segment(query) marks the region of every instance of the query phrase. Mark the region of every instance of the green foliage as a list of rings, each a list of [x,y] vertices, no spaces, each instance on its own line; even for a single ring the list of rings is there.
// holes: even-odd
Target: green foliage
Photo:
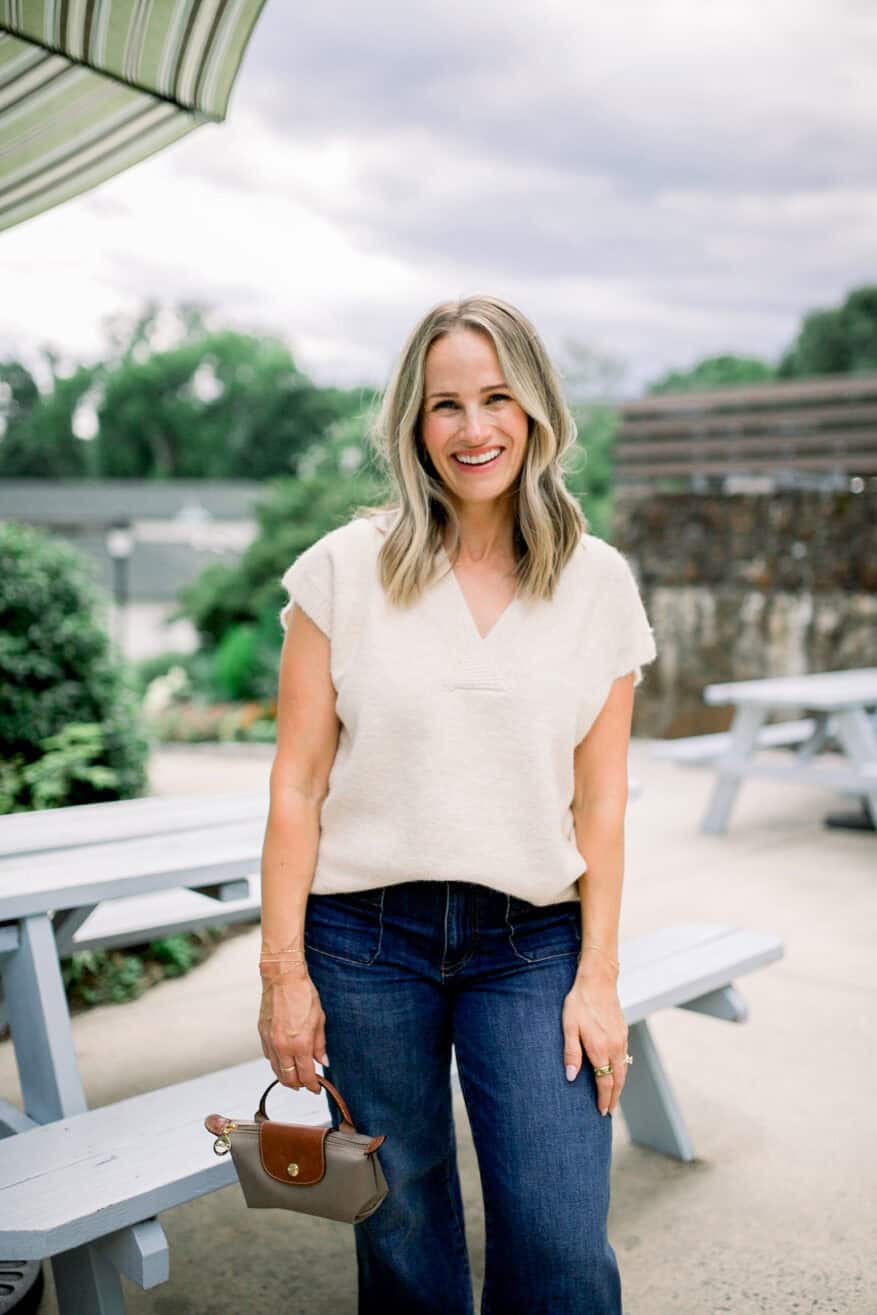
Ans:
[[[569,406],[577,425],[577,443],[565,470],[565,483],[584,509],[590,531],[606,539],[611,534],[612,514],[613,449],[618,420],[621,388],[626,369],[622,360],[604,354],[577,340],[567,339],[564,344],[561,373]]]
[[[182,976],[204,959],[204,951],[195,940],[185,935],[174,935],[151,942],[149,948],[152,957],[164,966],[164,977]]]
[[[163,979],[185,975],[205,958],[211,943],[220,940],[229,933],[227,928],[207,928],[196,932],[166,937],[126,950],[115,949],[78,951],[60,961],[62,978],[69,1003],[91,1007],[104,1004],[120,1004],[140,997],[147,988]]]
[[[145,791],[148,740],[142,723],[135,684],[127,668],[113,656],[104,623],[104,604],[83,557],[65,542],[11,521],[0,521],[0,744],[0,813],[137,796]]]
[[[100,367],[78,366],[69,377],[54,375],[51,388],[44,394],[40,393],[31,374],[19,362],[5,361],[0,366],[0,478],[82,478],[93,474],[89,445],[76,437],[73,427],[74,414],[83,397],[95,384],[101,373]],[[50,355],[49,363],[54,366],[54,360]]]
[[[158,677],[165,676],[173,668],[179,666],[189,675],[195,655],[173,651],[168,651],[140,659],[134,662],[131,667],[132,678],[139,695],[142,696],[151,682]]]
[[[152,355],[144,361],[126,360],[109,374],[99,412],[99,432],[95,442],[97,465],[103,477],[244,478],[256,480],[295,470],[299,455],[315,434],[321,433],[338,416],[340,395],[337,390],[320,390],[297,368],[287,347],[279,341],[224,330]]]
[[[96,723],[69,724],[59,733],[48,737],[41,742],[42,756],[28,766],[24,766],[20,754],[13,761],[13,770],[18,766],[18,790],[12,788],[10,800],[18,793],[29,793],[32,808],[41,809],[63,806],[74,793],[74,787],[83,784],[98,792],[113,791],[118,783],[118,773],[104,764],[107,749],[102,726]]]
[[[608,538],[611,529],[612,509],[612,452],[618,420],[618,411],[610,405],[598,403],[574,403],[570,406],[578,427],[576,448],[573,459],[565,475],[565,483],[580,504],[587,518],[590,532]]]
[[[778,373],[782,377],[803,377],[842,373],[859,373],[877,370],[877,285],[869,285],[851,292],[839,308],[813,311],[807,314],[794,343],[781,359]]]
[[[137,955],[110,951],[96,950],[77,952],[61,962],[62,978],[69,1000],[78,1000],[89,1006],[111,1003],[119,1003],[140,997],[148,983],[142,959]]]
[[[229,699],[244,699],[251,696],[254,674],[258,661],[257,627],[252,624],[239,624],[227,631],[216,648],[213,659],[214,677],[223,697]]]
[[[325,438],[302,453],[300,478],[279,478],[266,485],[266,498],[254,508],[259,531],[234,567],[215,563],[178,592],[179,606],[171,619],[185,616],[194,624],[207,651],[214,650],[237,625],[256,627],[249,640],[232,640],[230,663],[239,665],[249,643],[253,677],[237,687],[252,697],[265,697],[276,689],[276,657],[281,635],[277,613],[287,597],[279,582],[284,570],[322,534],[345,522],[359,505],[374,505],[386,498],[388,490],[369,451],[366,433],[369,415],[365,412],[331,425]]]
[[[650,385],[646,391],[650,395],[691,391],[701,391],[769,382],[777,374],[773,366],[758,358],[726,354],[705,358],[686,370],[671,370]]]
[[[276,338],[211,327],[206,309],[186,302],[170,312],[151,302],[131,323],[119,316],[107,326],[109,344],[105,359],[91,366],[79,365],[69,375],[59,375],[57,359],[46,352],[52,385],[41,394],[30,372],[17,361],[0,362],[0,476],[50,478],[236,478],[257,480],[296,472],[300,455],[335,422],[351,416],[374,392],[317,387],[296,365],[286,344]],[[77,438],[73,426],[80,406],[97,426],[95,437]]]

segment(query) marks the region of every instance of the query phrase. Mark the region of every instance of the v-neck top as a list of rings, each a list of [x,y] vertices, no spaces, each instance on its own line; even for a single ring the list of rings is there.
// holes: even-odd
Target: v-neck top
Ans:
[[[410,880],[461,880],[481,884],[539,905],[580,898],[577,881],[588,865],[576,845],[573,820],[574,752],[602,709],[614,679],[631,671],[639,685],[642,666],[656,658],[655,641],[632,569],[619,549],[586,532],[562,571],[553,599],[535,601],[516,595],[482,638],[446,551],[440,550],[439,573],[411,608],[390,605],[379,580],[377,554],[395,512],[375,517],[359,517],[320,537],[281,577],[290,599],[279,614],[284,630],[293,605],[298,604],[330,639],[330,667],[341,731],[321,811],[318,855],[311,889],[314,894],[354,892]]]

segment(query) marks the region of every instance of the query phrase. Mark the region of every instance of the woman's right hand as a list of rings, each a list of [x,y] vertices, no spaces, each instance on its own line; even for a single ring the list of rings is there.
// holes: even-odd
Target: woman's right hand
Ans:
[[[314,1063],[314,1057],[324,1066],[328,1065],[325,1036],[325,1016],[318,993],[305,968],[293,973],[288,972],[274,980],[263,978],[258,1030],[264,1054],[282,1084],[298,1091],[303,1086],[317,1095],[323,1090],[317,1079]]]

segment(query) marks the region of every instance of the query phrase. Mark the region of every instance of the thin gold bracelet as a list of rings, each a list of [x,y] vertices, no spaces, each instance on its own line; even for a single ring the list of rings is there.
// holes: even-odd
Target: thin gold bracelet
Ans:
[[[620,971],[620,963],[616,960],[609,956],[607,951],[598,945],[590,943],[583,943],[582,948],[592,948],[596,949],[606,956],[606,957],[613,966]]]

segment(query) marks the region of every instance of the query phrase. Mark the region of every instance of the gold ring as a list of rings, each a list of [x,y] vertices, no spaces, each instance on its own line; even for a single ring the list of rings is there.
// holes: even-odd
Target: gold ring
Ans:
[[[602,1076],[612,1074],[613,1070],[611,1060],[607,1065],[598,1067],[595,1066],[593,1070],[596,1076]],[[630,1066],[633,1062],[633,1056],[627,1053],[624,1058],[624,1063]]]
[[[290,1071],[297,1066],[294,1060],[293,1064],[287,1067],[285,1066],[279,1066],[281,1071],[284,1072]]]

